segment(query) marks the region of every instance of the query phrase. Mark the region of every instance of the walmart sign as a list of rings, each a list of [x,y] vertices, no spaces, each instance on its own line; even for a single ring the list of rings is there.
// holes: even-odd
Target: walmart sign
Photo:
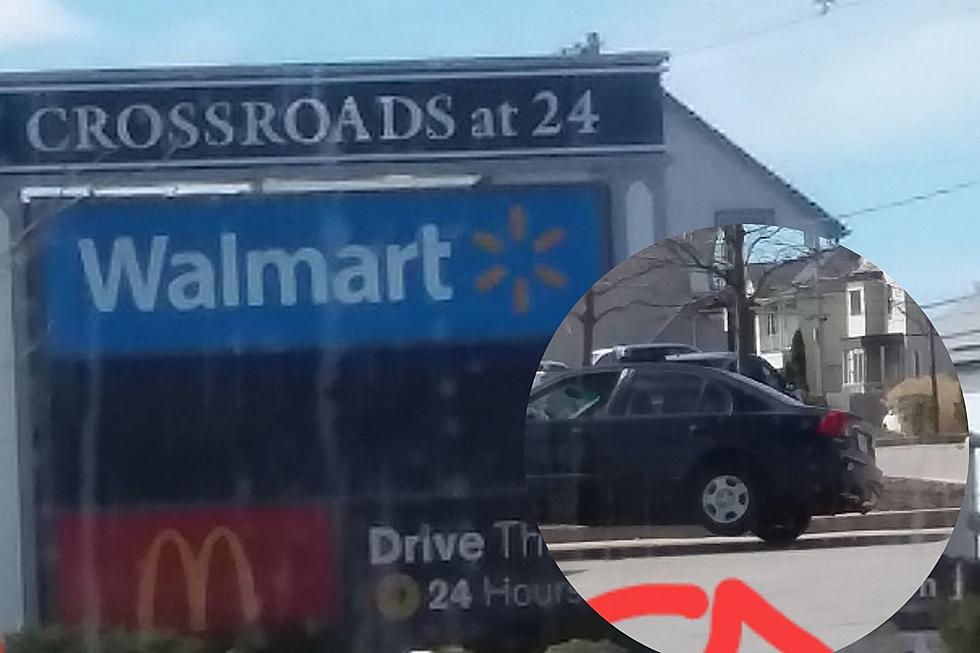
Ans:
[[[340,194],[246,199],[97,202],[79,204],[57,215],[44,226],[46,315],[50,348],[66,354],[162,352],[271,349],[549,338],[571,306],[605,270],[605,197],[594,187],[533,187],[460,191]]]

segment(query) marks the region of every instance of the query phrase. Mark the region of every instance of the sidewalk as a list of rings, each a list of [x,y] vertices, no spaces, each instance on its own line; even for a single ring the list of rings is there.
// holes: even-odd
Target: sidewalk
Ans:
[[[878,509],[866,514],[850,514],[815,517],[806,533],[793,543],[778,547],[766,544],[754,536],[727,537],[712,535],[701,526],[691,525],[663,526],[588,527],[572,525],[543,525],[539,528],[555,561],[595,560],[737,552],[749,552],[782,549],[800,550],[822,548],[871,546],[933,542],[949,539],[958,517],[965,487],[963,483],[923,479],[886,477],[883,496]]]
[[[752,536],[726,537],[641,539],[580,542],[548,544],[548,551],[556,562],[656,557],[724,553],[737,553],[782,550],[798,550],[924,543],[947,540],[954,529],[949,528],[876,530],[805,534],[791,544],[780,546],[769,545]]]
[[[964,436],[959,443],[951,444],[930,444],[883,446],[876,447],[876,463],[886,476],[958,482],[966,482],[969,457],[969,449]]]

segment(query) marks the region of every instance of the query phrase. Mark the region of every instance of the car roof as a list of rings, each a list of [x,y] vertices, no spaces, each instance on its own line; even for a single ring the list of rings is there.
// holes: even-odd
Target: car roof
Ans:
[[[535,389],[531,395],[536,395],[568,378],[598,374],[604,374],[626,370],[636,370],[640,373],[654,371],[669,371],[690,373],[703,377],[712,378],[735,385],[751,392],[756,395],[762,395],[771,402],[776,402],[784,405],[805,406],[805,404],[785,395],[769,386],[737,373],[722,369],[690,363],[676,362],[651,362],[649,363],[620,363],[599,367],[591,367],[579,368],[556,374]]]
[[[702,352],[678,354],[671,355],[669,360],[681,362],[685,361],[706,360],[729,360],[733,359],[738,355],[734,352],[726,351],[713,351],[711,352]]]
[[[678,348],[678,347],[688,349],[695,349],[692,345],[685,343],[646,343],[642,344],[621,345],[619,348],[626,350],[649,349]]]

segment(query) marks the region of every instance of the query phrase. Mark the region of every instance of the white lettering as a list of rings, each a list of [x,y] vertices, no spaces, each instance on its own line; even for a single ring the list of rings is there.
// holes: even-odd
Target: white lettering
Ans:
[[[315,304],[325,304],[328,298],[327,268],[325,258],[318,250],[304,246],[291,254],[281,249],[248,252],[246,257],[247,279],[247,297],[249,306],[263,306],[265,302],[265,292],[264,283],[265,271],[268,266],[273,266],[278,274],[281,306],[294,306],[297,302],[297,266],[303,262],[310,270],[311,289],[312,299]]]
[[[513,118],[518,113],[518,109],[508,102],[503,102],[498,108],[499,119],[501,127],[500,130],[502,136],[512,137],[518,135],[513,125]]]
[[[334,279],[334,293],[338,301],[348,304],[367,302],[376,303],[381,301],[378,257],[369,249],[363,246],[351,245],[341,248],[337,253],[338,257],[357,259],[358,262],[345,267],[338,272]]]
[[[348,96],[343,103],[331,140],[334,142],[341,142],[343,139],[343,131],[345,127],[352,127],[355,132],[355,138],[357,142],[371,142],[371,136],[365,126],[358,107],[356,100],[353,96]]]
[[[110,149],[117,149],[116,145],[108,138],[104,131],[108,120],[108,114],[99,106],[81,106],[74,109],[78,138],[77,150],[91,150],[96,149],[91,139],[94,137],[103,148]]]
[[[169,238],[165,236],[153,236],[151,243],[149,264],[145,273],[141,269],[133,240],[129,237],[121,237],[114,240],[109,260],[108,279],[102,276],[102,267],[94,242],[90,239],[80,239],[78,245],[85,276],[95,307],[101,312],[113,312],[117,306],[121,282],[124,274],[132,293],[133,301],[138,310],[146,312],[154,311],[161,277],[163,264]]]
[[[220,132],[220,137],[215,131],[211,130],[206,131],[205,136],[205,142],[209,145],[220,147],[224,147],[230,145],[234,139],[234,130],[230,120],[231,110],[231,106],[229,102],[218,102],[209,106],[205,112],[205,119],[209,127]]]
[[[268,102],[258,102],[248,101],[241,104],[246,113],[246,136],[242,144],[246,146],[259,146],[267,144],[259,138],[259,130],[269,143],[283,144],[286,140],[274,131],[271,122],[277,113],[274,105]]]
[[[392,245],[387,246],[386,267],[386,275],[388,287],[388,300],[394,302],[403,301],[405,297],[405,267],[408,261],[417,259],[419,255],[418,242],[404,246]]]
[[[431,120],[427,126],[427,137],[433,140],[445,140],[451,138],[455,133],[456,127],[455,120],[449,112],[451,110],[452,98],[448,94],[442,93],[434,96],[429,99],[426,104],[426,111]],[[434,121],[442,130],[436,128],[432,123]]]
[[[451,562],[457,558],[467,562],[477,562],[483,558],[485,553],[485,539],[481,533],[474,531],[459,532],[455,531],[434,531],[429,524],[422,523],[417,533],[411,534],[403,534],[393,528],[385,526],[376,526],[369,529],[369,540],[370,560],[372,565],[389,564],[401,561],[407,564],[429,564],[435,562]]]
[[[326,106],[320,101],[314,98],[304,98],[292,102],[287,108],[284,119],[284,128],[287,135],[295,142],[310,145],[323,141],[327,135],[330,124],[330,117]],[[316,122],[316,127],[313,133],[308,136],[301,132],[298,125],[298,115],[300,110],[305,107],[312,109]]]
[[[129,148],[136,149],[146,149],[151,148],[158,143],[163,133],[163,124],[161,116],[154,107],[144,104],[136,104],[125,107],[119,114],[116,121],[117,131],[120,141]],[[141,143],[134,139],[131,132],[131,120],[138,111],[144,117],[150,131],[145,141]]]
[[[409,97],[386,95],[377,97],[383,109],[383,131],[380,140],[405,140],[413,138],[421,130],[423,121],[423,112],[417,103]],[[408,112],[408,125],[406,130],[398,131],[397,107],[401,107]]]
[[[68,150],[69,139],[67,128],[68,115],[66,109],[59,107],[46,107],[35,112],[29,119],[26,127],[29,141],[34,149],[44,152],[59,152]],[[42,120],[49,115],[60,120],[63,126],[64,134],[61,140],[54,144],[47,144],[43,138]]]
[[[171,258],[171,265],[176,266],[190,266],[192,270],[182,273],[172,280],[168,288],[168,297],[173,307],[179,311],[186,311],[198,308],[215,308],[216,304],[215,285],[215,271],[210,261],[202,252],[194,251],[174,254]],[[194,293],[188,293],[192,288]]]
[[[369,528],[369,559],[371,565],[384,565],[391,564],[399,560],[401,556],[401,537],[394,528],[377,526]]]
[[[275,248],[239,251],[238,235],[232,232],[220,233],[212,247],[169,252],[169,236],[155,235],[144,249],[139,249],[130,235],[114,239],[110,251],[101,252],[92,239],[79,239],[78,244],[81,260],[96,308],[104,313],[116,310],[124,284],[132,290],[134,304],[142,311],[156,310],[158,301],[168,302],[171,308],[178,311],[224,307],[280,305],[324,305],[332,299],[344,305],[405,301],[408,295],[408,264],[419,260],[418,281],[427,297],[439,301],[448,301],[454,297],[454,287],[447,281],[443,262],[452,257],[452,242],[442,239],[437,224],[423,224],[414,242],[371,247],[351,243],[332,251],[311,247],[293,249]]]
[[[453,299],[453,288],[442,283],[440,260],[451,256],[452,250],[451,241],[439,241],[439,234],[437,225],[427,224],[422,227],[421,231],[422,245],[421,244],[424,284],[430,297],[440,301],[447,301]]]
[[[178,149],[189,149],[197,145],[200,139],[200,131],[197,125],[192,121],[195,107],[191,102],[184,102],[174,105],[169,112],[170,123],[179,131],[171,134],[171,147]],[[177,138],[180,133],[184,138]]]
[[[233,233],[223,233],[220,240],[222,279],[222,295],[224,307],[238,307],[240,302],[239,276],[237,258],[237,236]]]
[[[495,137],[494,119],[494,113],[488,108],[479,108],[474,110],[471,116],[471,135],[477,139],[484,139]]]

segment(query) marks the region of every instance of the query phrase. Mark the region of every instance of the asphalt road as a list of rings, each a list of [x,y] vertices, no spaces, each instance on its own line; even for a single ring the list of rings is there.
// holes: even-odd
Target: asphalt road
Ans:
[[[700,586],[712,597],[717,583],[727,578],[737,578],[745,582],[791,619],[836,651],[868,634],[889,618],[917,591],[945,547],[945,541],[936,543],[811,550],[700,555],[608,561],[569,562],[560,564],[571,583],[582,596],[589,598],[613,589],[643,583],[691,583]],[[616,624],[626,633],[638,641],[662,653],[702,653],[708,637],[709,619],[707,615],[700,620],[690,621],[682,617],[640,617]],[[758,635],[745,628],[740,653],[770,653],[775,649]]]
[[[876,462],[886,476],[905,477],[961,482],[966,482],[969,454],[969,450],[965,443],[954,444],[885,446],[876,448]]]

